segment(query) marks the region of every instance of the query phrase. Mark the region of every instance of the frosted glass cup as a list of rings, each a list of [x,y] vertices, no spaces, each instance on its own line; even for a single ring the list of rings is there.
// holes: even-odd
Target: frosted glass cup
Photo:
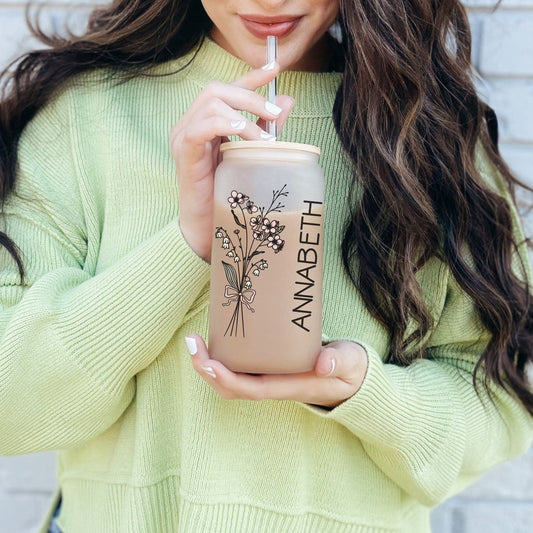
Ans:
[[[220,361],[233,371],[252,373],[287,373],[304,372],[313,369],[321,344],[323,256],[324,180],[318,161],[320,151],[316,146],[284,142],[239,141],[221,144],[223,159],[215,174],[215,194],[209,321],[209,350],[211,357]]]

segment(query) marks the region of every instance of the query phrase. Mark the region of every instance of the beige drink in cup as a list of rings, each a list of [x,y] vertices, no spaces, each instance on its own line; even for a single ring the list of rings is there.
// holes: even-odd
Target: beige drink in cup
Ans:
[[[296,143],[239,141],[221,145],[223,160],[216,171],[215,182],[214,236],[211,260],[211,275],[209,349],[211,356],[235,371],[254,373],[291,373],[311,370],[321,347],[321,328],[323,253],[323,175],[318,163],[319,148]]]

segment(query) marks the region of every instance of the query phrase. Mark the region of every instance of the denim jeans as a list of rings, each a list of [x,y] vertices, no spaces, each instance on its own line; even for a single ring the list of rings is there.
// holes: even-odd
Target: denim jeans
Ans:
[[[55,510],[50,524],[48,533],[62,533],[56,521],[56,517],[59,516],[60,509],[61,505],[61,498],[60,498],[57,505]]]

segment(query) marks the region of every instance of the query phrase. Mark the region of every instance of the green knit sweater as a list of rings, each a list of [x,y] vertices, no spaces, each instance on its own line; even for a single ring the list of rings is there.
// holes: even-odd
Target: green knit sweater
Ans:
[[[465,488],[495,465],[527,451],[533,432],[532,419],[516,401],[498,389],[494,405],[476,396],[471,372],[488,339],[469,298],[457,287],[447,267],[434,258],[417,277],[436,323],[425,358],[405,368],[383,363],[389,349],[386,331],[373,319],[343,270],[340,250],[351,169],[336,136],[330,115],[340,74],[288,72],[279,76],[279,90],[297,100],[281,139],[320,145],[326,182],[325,259],[323,340],[350,339],[367,347],[369,369],[360,391],[333,410],[287,401],[224,400],[193,370],[183,337],[194,332],[207,337],[208,319],[209,266],[194,254],[183,239],[178,224],[178,188],[168,140],[169,131],[209,80],[232,81],[248,68],[209,40],[189,65],[190,56],[154,68],[168,77],[136,79],[115,87],[102,70],[75,77],[27,126],[20,143],[17,193],[6,205],[6,230],[23,252],[28,277],[22,287],[14,264],[5,251],[1,251],[0,455],[19,454],[58,449],[58,479],[63,502],[58,523],[65,533],[168,533],[429,532],[429,507]],[[478,165],[487,183],[507,196],[502,180],[479,153]],[[523,239],[518,216],[514,210],[515,234]]]

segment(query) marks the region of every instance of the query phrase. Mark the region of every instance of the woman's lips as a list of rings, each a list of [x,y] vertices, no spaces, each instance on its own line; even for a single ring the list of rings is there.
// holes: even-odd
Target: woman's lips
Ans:
[[[268,18],[258,17],[253,20],[244,16],[239,16],[247,30],[255,36],[261,39],[265,39],[270,35],[280,38],[284,37],[294,30],[301,19],[300,17],[282,20],[278,19],[274,19],[270,22]]]

